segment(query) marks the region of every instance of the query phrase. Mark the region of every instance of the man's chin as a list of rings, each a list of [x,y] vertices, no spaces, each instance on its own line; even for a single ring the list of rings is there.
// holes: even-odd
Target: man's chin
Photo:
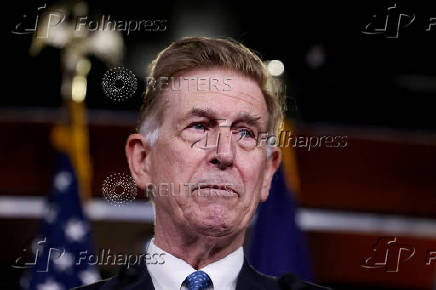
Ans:
[[[203,235],[207,236],[220,237],[231,235],[232,233],[236,232],[239,227],[237,223],[232,216],[230,212],[225,212],[230,209],[223,210],[218,208],[215,204],[215,208],[211,209],[211,211],[208,211],[206,215],[203,213],[201,220],[195,222],[197,231]]]
[[[200,227],[197,232],[202,236],[209,238],[224,238],[233,236],[233,235],[235,231],[231,228],[221,225],[209,225],[204,227]]]

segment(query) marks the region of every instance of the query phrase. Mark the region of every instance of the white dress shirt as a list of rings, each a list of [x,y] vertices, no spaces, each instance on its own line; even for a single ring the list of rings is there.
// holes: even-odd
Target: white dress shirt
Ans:
[[[188,288],[181,284],[185,281],[186,277],[197,270],[183,260],[176,257],[166,252],[155,245],[154,238],[150,241],[146,252],[151,254],[156,253],[162,253],[166,254],[162,258],[165,262],[161,264],[147,264],[146,267],[152,279],[153,284],[156,290],[185,290]],[[201,270],[208,274],[213,283],[213,290],[235,290],[236,288],[237,278],[244,261],[243,247],[239,247],[239,248],[222,259],[212,263],[199,270]]]

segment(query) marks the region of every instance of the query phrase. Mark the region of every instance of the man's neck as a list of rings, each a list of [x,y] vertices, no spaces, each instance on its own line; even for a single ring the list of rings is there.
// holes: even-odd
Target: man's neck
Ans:
[[[160,226],[158,220],[156,221],[154,242],[156,246],[178,258],[182,259],[189,264],[195,269],[200,269],[211,263],[220,260],[236,250],[243,245],[245,233],[245,231],[236,235],[231,235],[222,237],[206,236],[196,233],[192,233],[174,225]]]

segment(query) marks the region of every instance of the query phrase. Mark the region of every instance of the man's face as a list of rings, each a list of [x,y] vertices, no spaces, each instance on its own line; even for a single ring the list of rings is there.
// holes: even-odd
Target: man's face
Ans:
[[[171,222],[188,230],[210,236],[225,236],[239,233],[245,230],[259,202],[266,200],[272,176],[278,165],[279,154],[277,149],[273,149],[272,157],[266,159],[266,146],[256,146],[256,139],[259,133],[267,131],[268,114],[266,104],[260,88],[255,82],[248,78],[232,71],[216,69],[202,69],[188,72],[181,75],[181,87],[179,91],[179,77],[174,80],[176,90],[172,89],[172,82],[162,96],[166,103],[163,120],[159,130],[159,136],[146,161],[149,173],[149,178],[156,188],[154,195],[157,220],[161,216],[170,217]],[[216,83],[218,79],[218,86],[209,86],[209,82]],[[184,77],[193,79],[189,83]]]

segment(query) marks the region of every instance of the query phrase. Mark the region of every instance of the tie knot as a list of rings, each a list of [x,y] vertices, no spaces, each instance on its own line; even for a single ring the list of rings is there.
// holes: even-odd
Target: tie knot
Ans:
[[[208,288],[208,287],[212,285],[212,282],[208,274],[203,271],[196,271],[189,275],[185,280],[188,290],[203,290]]]

